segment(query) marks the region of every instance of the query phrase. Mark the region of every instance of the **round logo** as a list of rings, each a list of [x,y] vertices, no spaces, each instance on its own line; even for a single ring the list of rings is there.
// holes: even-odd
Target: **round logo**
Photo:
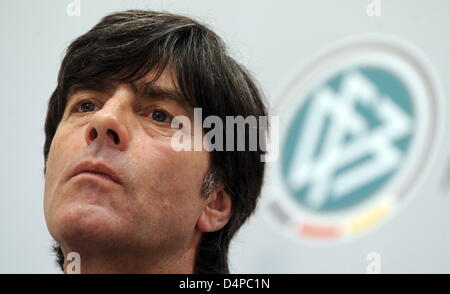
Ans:
[[[423,56],[409,44],[394,38],[376,35],[369,35],[340,42],[321,54],[288,84],[278,101],[275,114],[280,117],[280,154],[277,162],[270,165],[267,206],[271,219],[286,232],[303,240],[323,241],[347,239],[371,228],[394,212],[402,201],[411,195],[426,173],[427,163],[435,152],[434,147],[439,139],[439,127],[442,123],[441,99],[432,68]]]

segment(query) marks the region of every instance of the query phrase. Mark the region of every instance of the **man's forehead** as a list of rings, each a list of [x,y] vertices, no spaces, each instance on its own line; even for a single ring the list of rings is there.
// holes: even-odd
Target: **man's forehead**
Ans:
[[[170,91],[178,91],[177,83],[174,77],[173,71],[166,67],[163,71],[159,72],[155,69],[150,71],[142,77],[131,82],[122,82],[114,75],[104,78],[87,78],[73,84],[69,87],[68,96],[69,97],[78,91],[83,90],[95,90],[103,92],[114,92],[117,87],[122,83],[129,83],[133,90],[137,92],[144,89],[149,86]]]
[[[159,72],[155,70],[150,71],[144,76],[132,82],[122,82],[118,81],[113,78],[99,79],[85,79],[70,86],[67,97],[69,99],[77,93],[84,91],[93,91],[106,93],[112,96],[121,83],[125,83],[129,84],[134,93],[138,96],[143,98],[162,99],[170,99],[181,105],[193,107],[189,100],[185,97],[180,92],[174,77],[173,71],[166,67],[163,71]]]
[[[155,69],[154,69],[150,71],[144,76],[135,82],[135,83],[139,85],[142,84],[147,84],[147,83],[151,82],[155,84],[160,87],[163,87],[171,89],[176,89],[177,85],[174,71],[171,66],[166,66],[161,72],[159,70]]]
[[[109,78],[101,79],[96,78],[92,79],[85,79],[70,86],[66,100],[66,107],[71,106],[71,101],[77,97],[76,93],[97,92],[112,97],[121,84],[128,84],[138,99],[145,103],[145,101],[163,101],[172,102],[179,106],[184,112],[185,115],[191,119],[193,119],[195,102],[182,94],[177,86],[173,71],[166,69],[158,73],[156,70],[152,70],[142,77],[136,80],[130,82],[124,81],[122,82],[113,76]]]

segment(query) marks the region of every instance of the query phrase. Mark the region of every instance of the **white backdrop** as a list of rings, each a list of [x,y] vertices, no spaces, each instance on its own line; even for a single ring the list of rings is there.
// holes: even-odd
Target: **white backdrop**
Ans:
[[[113,11],[136,8],[162,9],[191,16],[207,23],[226,40],[236,58],[249,67],[259,81],[270,101],[290,76],[316,52],[336,40],[361,32],[384,32],[400,36],[420,48],[436,68],[445,93],[450,93],[450,0],[381,0],[381,16],[367,17],[366,7],[373,0],[249,1],[230,0],[226,1],[185,1],[81,0],[80,16],[69,16],[65,8],[74,0],[1,0],[0,5],[0,136],[0,273],[58,273],[50,247],[50,237],[46,228],[43,213],[43,164],[44,122],[47,101],[56,84],[57,73],[65,49],[73,39],[90,29],[102,16]],[[447,145],[440,147],[440,160],[433,164],[432,175],[400,213],[378,229],[351,242],[335,246],[317,247],[300,244],[284,237],[268,224],[261,210],[242,229],[232,244],[230,256],[232,273],[365,273],[368,262],[365,258],[370,251],[380,252],[383,273],[450,273],[450,168],[450,149]]]

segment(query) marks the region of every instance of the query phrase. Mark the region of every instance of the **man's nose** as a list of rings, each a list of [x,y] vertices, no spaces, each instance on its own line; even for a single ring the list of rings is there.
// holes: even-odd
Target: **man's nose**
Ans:
[[[127,149],[129,141],[129,133],[126,125],[124,121],[124,107],[120,107],[119,105],[111,105],[107,106],[105,103],[104,107],[93,114],[86,129],[85,138],[88,146],[96,140],[104,140],[116,147],[119,151],[124,151]]]

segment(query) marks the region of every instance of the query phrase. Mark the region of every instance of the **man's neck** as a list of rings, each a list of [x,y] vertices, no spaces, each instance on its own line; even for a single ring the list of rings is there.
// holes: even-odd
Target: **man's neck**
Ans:
[[[82,250],[67,250],[63,245],[62,248],[65,258],[64,263],[64,272],[67,273],[73,272],[75,259],[68,258],[69,252],[73,251],[78,252],[80,258],[78,267],[80,273],[111,273],[157,273],[188,274],[194,272],[194,267],[198,242],[192,242],[190,246],[181,251],[175,252],[153,252],[134,250],[135,249],[108,251],[106,250],[89,250],[89,247]]]
[[[135,254],[137,255],[123,254],[106,255],[98,254],[86,254],[80,253],[80,261],[79,265],[73,265],[74,260],[68,260],[66,257],[64,264],[65,273],[73,272],[74,266],[79,266],[79,272],[84,274],[95,273],[103,273],[107,274],[120,273],[126,273],[130,274],[137,273],[161,273],[186,274],[193,273],[195,260],[195,251],[189,250],[178,256],[154,256]]]

